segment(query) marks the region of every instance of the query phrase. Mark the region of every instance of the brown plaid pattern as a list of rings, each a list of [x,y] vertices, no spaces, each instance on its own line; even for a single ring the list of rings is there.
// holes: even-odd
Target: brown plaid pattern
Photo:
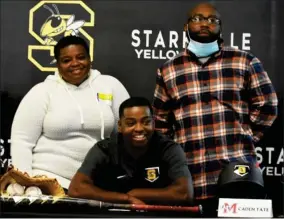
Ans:
[[[224,164],[238,159],[248,161],[255,161],[256,157],[254,147],[254,143],[260,139],[264,131],[272,125],[277,115],[277,97],[270,80],[260,61],[250,53],[229,47],[222,47],[220,51],[211,56],[205,64],[201,63],[194,54],[186,50],[167,62],[158,69],[153,104],[156,129],[173,137],[175,141],[181,144],[187,156],[187,160],[194,182],[196,200],[212,197],[216,194],[216,185],[220,171]]]

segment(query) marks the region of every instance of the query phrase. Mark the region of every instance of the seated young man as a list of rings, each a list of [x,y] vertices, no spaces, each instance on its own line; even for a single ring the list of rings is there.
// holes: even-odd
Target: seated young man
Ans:
[[[133,97],[124,101],[120,106],[119,111],[118,134],[116,139],[106,139],[99,142],[91,148],[81,166],[73,178],[69,188],[68,195],[72,197],[100,200],[106,202],[141,204],[190,204],[193,198],[193,188],[191,176],[186,163],[186,158],[181,146],[161,134],[154,131],[153,115],[151,105],[147,99],[140,97]]]

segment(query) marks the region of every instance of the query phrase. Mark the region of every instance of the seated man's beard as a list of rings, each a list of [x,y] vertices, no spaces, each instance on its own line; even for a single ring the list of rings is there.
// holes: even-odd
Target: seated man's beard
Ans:
[[[202,43],[210,43],[217,40],[220,36],[220,32],[216,34],[212,33],[213,32],[208,31],[208,36],[203,36],[197,35],[200,33],[198,32],[193,32],[189,30],[188,31],[190,38],[194,40],[195,41]]]

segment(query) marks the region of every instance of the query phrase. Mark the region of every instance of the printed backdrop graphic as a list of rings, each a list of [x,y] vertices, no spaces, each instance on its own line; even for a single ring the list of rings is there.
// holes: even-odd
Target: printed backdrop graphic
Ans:
[[[1,166],[2,173],[11,162],[10,153],[10,135],[12,120],[19,103],[25,94],[36,84],[42,81],[56,70],[54,60],[52,48],[59,38],[66,35],[78,35],[84,38],[89,44],[93,67],[105,74],[113,75],[123,83],[131,95],[145,96],[152,101],[156,71],[159,66],[182,50],[187,42],[183,29],[186,18],[187,11],[196,4],[203,1],[167,0],[137,1],[94,0],[86,1],[7,1],[1,1],[1,91],[1,138],[0,142]],[[231,0],[210,1],[215,4],[222,16],[222,34],[226,45],[230,45],[251,52],[261,60],[276,89],[279,100],[279,115],[272,127],[256,146],[257,156],[261,166],[269,196],[273,198],[277,204],[276,209],[283,212],[283,186],[280,175],[284,173],[283,136],[283,94],[284,80],[281,65],[284,61],[280,48],[284,46],[280,38],[283,31],[280,21],[283,16],[280,12],[284,2],[280,0],[249,0],[245,1]]]

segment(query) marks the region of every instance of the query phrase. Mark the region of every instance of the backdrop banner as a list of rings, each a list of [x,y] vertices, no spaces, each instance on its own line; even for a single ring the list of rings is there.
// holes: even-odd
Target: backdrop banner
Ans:
[[[89,44],[93,67],[105,74],[113,75],[123,83],[131,95],[145,96],[151,101],[153,96],[157,68],[167,60],[173,57],[183,49],[187,41],[183,30],[183,26],[187,19],[187,12],[198,3],[204,1],[192,0],[164,0],[138,1],[134,0],[122,1],[111,0],[59,1],[14,1],[1,1],[1,91],[1,122],[0,159],[1,172],[5,171],[7,166],[11,163],[10,152],[10,136],[12,120],[19,103],[25,94],[36,84],[44,80],[48,74],[53,74],[56,68],[54,62],[53,47],[62,36],[69,34],[73,31],[85,39]],[[280,22],[283,16],[280,11],[284,2],[280,0],[249,0],[245,1],[231,0],[210,1],[215,4],[222,17],[222,34],[226,45],[230,45],[251,52],[259,58],[272,81],[279,99],[279,116],[271,128],[256,146],[257,155],[265,179],[265,183],[269,196],[273,200],[276,211],[283,211],[283,182],[281,185],[281,174],[284,174],[283,130],[283,94],[284,80],[282,66],[284,60],[279,48],[284,44],[280,39],[283,28]],[[51,34],[48,30],[58,29],[56,33]]]

